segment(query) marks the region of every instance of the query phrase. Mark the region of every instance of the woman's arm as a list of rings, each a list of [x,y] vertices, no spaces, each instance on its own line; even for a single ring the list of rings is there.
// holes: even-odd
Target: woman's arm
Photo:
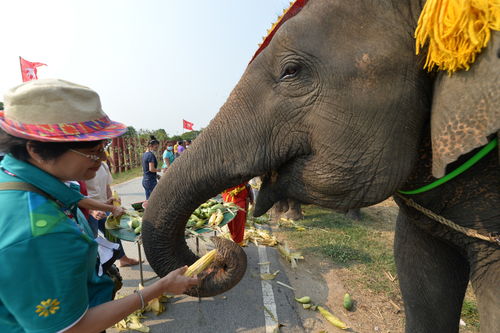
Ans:
[[[81,200],[80,200],[78,204],[79,208],[84,208],[90,210],[101,211],[106,212],[110,212],[115,216],[120,216],[124,214],[126,210],[122,207],[116,207],[112,205],[100,202],[94,199],[89,198],[85,198]]]
[[[81,319],[76,324],[65,331],[69,333],[90,332],[100,332],[110,327],[131,313],[141,308],[142,304],[140,296],[137,292],[126,297],[108,302],[89,309]],[[145,306],[146,304],[153,299],[158,297],[164,293],[174,294],[176,295],[181,294],[190,287],[197,285],[199,279],[187,277],[183,275],[188,266],[185,266],[173,271],[155,283],[141,290]]]
[[[157,172],[161,172],[161,170],[160,169],[156,169],[153,162],[149,162],[149,171],[154,173]]]

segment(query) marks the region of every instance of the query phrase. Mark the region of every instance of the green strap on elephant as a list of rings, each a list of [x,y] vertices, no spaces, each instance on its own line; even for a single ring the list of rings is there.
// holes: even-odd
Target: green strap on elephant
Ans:
[[[422,193],[433,189],[447,182],[456,177],[467,170],[475,164],[490,152],[496,147],[498,146],[498,138],[495,138],[467,161],[456,169],[450,173],[439,179],[429,184],[424,186],[417,189],[407,191],[401,190],[397,191],[400,193],[409,195]]]

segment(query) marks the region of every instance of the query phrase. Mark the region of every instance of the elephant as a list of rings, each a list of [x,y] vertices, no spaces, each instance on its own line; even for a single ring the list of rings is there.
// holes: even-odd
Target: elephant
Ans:
[[[500,128],[500,32],[492,31],[490,41],[468,70],[459,70],[452,74],[424,69],[426,52],[416,53],[414,34],[425,0],[361,0],[353,2],[334,0],[297,0],[260,47],[217,114],[185,153],[170,167],[153,192],[143,218],[143,239],[146,256],[154,271],[161,276],[180,266],[194,262],[198,258],[189,250],[184,238],[185,224],[191,212],[203,202],[226,189],[258,176],[264,178],[253,215],[262,215],[278,201],[290,199],[342,211],[373,205],[393,196],[400,209],[396,224],[394,252],[406,316],[406,332],[457,332],[464,295],[470,280],[477,298],[482,332],[497,332],[500,325],[500,246],[497,233],[500,229],[500,175],[498,151],[492,150],[463,173],[431,190],[413,195],[400,193],[419,188],[458,168],[489,143],[494,143]],[[187,293],[204,297],[221,293],[236,285],[244,270],[245,254],[234,249],[225,254],[234,260],[222,261],[211,268],[209,282]],[[450,221],[462,228],[473,229],[472,233],[466,234],[438,221]],[[415,203],[431,212],[428,216],[411,203]],[[477,235],[490,236],[481,240]]]

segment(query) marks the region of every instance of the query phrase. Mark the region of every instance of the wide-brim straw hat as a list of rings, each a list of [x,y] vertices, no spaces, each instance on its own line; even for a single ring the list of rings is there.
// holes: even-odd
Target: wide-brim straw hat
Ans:
[[[124,124],[110,120],[108,116],[103,112],[98,94],[89,88],[59,79],[41,79],[26,82],[11,89],[4,96],[4,110],[0,112],[0,127],[8,133],[14,136],[32,140],[48,142],[81,141],[95,141],[119,136],[125,133],[127,129]]]

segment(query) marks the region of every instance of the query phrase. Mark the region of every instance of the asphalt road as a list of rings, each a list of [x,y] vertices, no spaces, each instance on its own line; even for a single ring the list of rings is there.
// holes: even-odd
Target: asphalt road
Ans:
[[[209,333],[242,332],[268,333],[277,332],[305,332],[298,314],[297,304],[294,300],[294,295],[293,291],[276,283],[278,281],[291,285],[281,264],[286,264],[279,256],[275,248],[261,246],[257,247],[253,244],[244,248],[248,258],[248,266],[244,277],[240,283],[228,292],[215,297],[199,299],[184,295],[173,297],[167,304],[167,310],[158,316],[150,313],[144,323],[150,327],[150,332],[186,332]],[[131,203],[143,201],[145,197],[140,177],[113,187],[119,194],[125,207],[130,208]],[[139,266],[120,268],[124,285],[120,293],[125,295],[130,294],[136,289],[140,281],[140,271]],[[142,248],[142,257],[146,260],[143,266],[144,280],[154,278],[144,284],[153,283],[155,275],[148,263]],[[123,241],[126,254],[133,258],[138,258],[138,248],[137,243]],[[261,273],[274,272],[280,270],[276,279],[271,281],[263,281],[260,277]],[[212,243],[200,242],[200,253],[205,253],[206,249],[212,249]],[[187,240],[190,247],[195,251],[195,244],[193,240]],[[274,331],[279,323],[285,325],[278,331]],[[108,329],[107,332],[119,332],[115,329]],[[270,262],[269,266],[258,263]]]

